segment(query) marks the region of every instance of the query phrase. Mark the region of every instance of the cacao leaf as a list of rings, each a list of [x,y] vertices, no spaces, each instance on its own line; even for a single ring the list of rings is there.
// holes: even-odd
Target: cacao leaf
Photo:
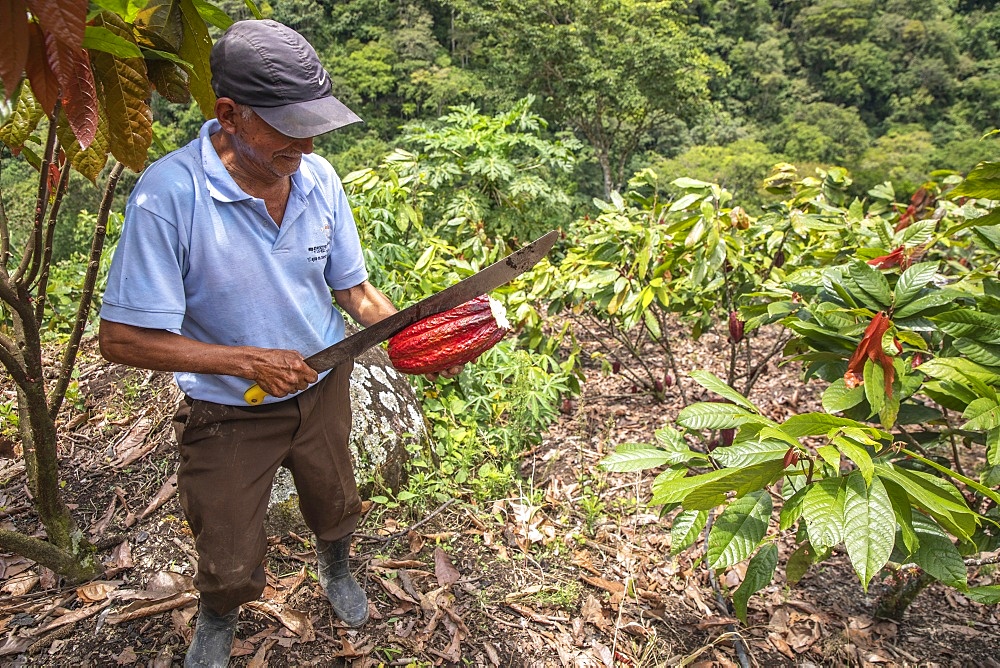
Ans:
[[[996,226],[1000,225],[1000,207],[990,212],[991,213],[976,220],[979,224],[971,229],[981,247],[991,250],[993,253],[1000,254],[1000,229]]]
[[[895,310],[893,316],[896,321],[905,318],[912,317],[929,310],[952,304],[958,298],[966,295],[959,291],[951,289],[938,290],[917,298],[901,308]]]
[[[141,58],[143,55],[137,44],[132,40],[125,39],[104,27],[99,25],[87,25],[83,42],[85,49],[107,52],[120,58]]]
[[[863,476],[867,485],[871,484],[872,479],[874,472],[874,465],[871,456],[866,449],[849,439],[842,436],[837,436],[832,441],[837,447],[841,453],[856,465]]]
[[[192,75],[189,82],[189,89],[206,119],[214,117],[215,94],[211,87],[211,73],[209,63],[209,57],[212,45],[212,41],[204,22],[191,0],[179,0],[179,4],[183,26],[183,40],[178,54],[192,65]]]
[[[690,372],[690,377],[701,386],[738,405],[754,413],[759,413],[759,410],[748,400],[741,394],[710,372],[705,370],[695,370]]]
[[[51,114],[59,97],[59,82],[50,62],[45,43],[45,38],[39,26],[34,23],[29,23],[29,53],[25,68],[35,98],[46,115]]]
[[[754,493],[771,484],[780,477],[785,467],[782,460],[772,460],[740,468],[726,470],[732,474],[716,480],[707,482],[687,494],[684,499],[684,508],[697,510],[709,509],[722,504],[725,500],[727,492],[733,491],[739,497]]]
[[[182,18],[180,5],[178,0],[153,0],[135,14],[135,22],[138,41],[141,45],[160,50],[164,50],[179,54],[184,38],[184,26]]]
[[[829,385],[822,395],[822,404],[824,409],[829,413],[834,413],[848,410],[861,403],[865,398],[863,386],[858,386],[854,388],[848,388],[843,378],[837,378],[834,382]]]
[[[7,0],[0,4],[0,25],[7,26],[5,37],[5,46],[0,52],[0,81],[3,85],[7,99],[12,99],[23,74],[28,56],[29,46],[29,36],[27,16],[27,6],[23,0]]]
[[[802,502],[810,487],[804,487],[794,492],[792,496],[787,499],[782,506],[779,516],[779,530],[784,531],[791,527],[794,523],[802,514]]]
[[[712,451],[712,457],[725,467],[732,468],[739,468],[763,462],[782,459],[790,446],[787,442],[771,439],[764,439],[741,442],[727,447],[719,447]]]
[[[138,173],[144,168],[149,148],[152,142],[152,113],[146,101],[149,95],[149,87],[144,60],[140,58],[122,59],[105,52],[93,52],[94,71],[101,86],[103,104],[107,112],[110,131],[110,146],[112,154],[127,167]],[[131,33],[111,14],[104,12],[95,19],[95,23],[104,27],[126,39],[131,39]]]
[[[724,429],[735,428],[750,421],[757,422],[767,420],[750,412],[743,408],[729,403],[704,402],[689,405],[680,411],[676,420],[677,425],[690,429]]]
[[[608,471],[619,472],[632,472],[657,468],[671,462],[672,455],[658,448],[650,447],[627,447],[635,444],[622,444],[617,447],[615,452],[600,461],[600,466]]]
[[[919,547],[912,554],[912,559],[927,573],[947,585],[961,589],[965,589],[967,585],[967,570],[961,553],[938,524],[919,512],[913,515],[914,529],[919,539]]]
[[[682,510],[674,519],[671,525],[670,534],[671,539],[670,550],[672,555],[676,555],[695,543],[707,522],[708,512],[704,510]]]
[[[798,438],[806,436],[824,435],[835,429],[846,427],[860,428],[877,440],[882,440],[890,438],[888,434],[863,423],[853,420],[824,413],[805,413],[790,417],[780,425],[780,429],[793,438]]]
[[[997,503],[1000,504],[1000,495],[995,491],[984,486],[978,482],[954,471],[934,461],[904,448],[900,451],[910,457],[919,461],[949,477],[962,483]],[[962,499],[964,503],[964,497]]]
[[[749,562],[743,581],[733,595],[734,610],[738,618],[745,624],[747,623],[747,607],[749,599],[753,594],[759,591],[769,584],[773,578],[777,564],[778,550],[776,543],[770,542],[759,549]]]
[[[687,193],[677,200],[673,202],[669,208],[669,212],[674,212],[684,210],[688,208],[693,204],[700,201],[705,195],[698,193]]]
[[[882,307],[887,309],[892,303],[892,292],[888,282],[884,275],[873,267],[862,261],[854,261],[849,264],[850,276],[866,295]]]
[[[745,560],[752,554],[766,534],[772,509],[772,502],[769,494],[762,490],[735,500],[723,511],[715,522],[709,534],[706,556],[709,566],[715,569],[727,568]]]
[[[10,148],[16,150],[21,149],[32,134],[45,113],[33,94],[30,86],[21,85],[17,101],[11,114],[7,121],[0,129],[0,140]]]
[[[190,94],[188,90],[188,74],[183,68],[172,62],[165,60],[147,60],[146,64],[150,82],[158,93],[168,101],[184,105],[190,101]]]
[[[988,343],[983,343],[965,338],[960,338],[955,340],[954,345],[965,357],[974,362],[989,367],[996,367],[1000,366],[1000,345]]]
[[[96,185],[97,179],[106,163],[110,147],[106,117],[99,113],[97,130],[94,139],[88,148],[83,150],[68,124],[65,114],[60,113],[57,128],[57,134],[61,146],[65,151],[70,164],[81,174]]]
[[[962,416],[968,421],[960,427],[962,429],[982,431],[987,431],[995,429],[1000,426],[1000,404],[994,399],[983,397],[969,404]]]
[[[919,545],[919,540],[913,526],[912,509],[910,499],[904,490],[897,484],[887,479],[883,479],[882,481],[890,500],[897,524],[900,530],[904,545],[909,554],[913,553]]]
[[[986,343],[1000,343],[1000,316],[993,315],[970,309],[958,308],[939,314],[930,318],[937,326],[947,333],[956,338],[963,337]]]
[[[810,567],[818,560],[816,551],[810,543],[806,541],[797,548],[789,557],[786,563],[785,569],[787,585],[793,586],[798,583],[807,572]]]
[[[668,426],[657,430],[654,434],[656,440],[660,447],[661,451],[666,452],[670,457],[670,465],[682,464],[687,464],[695,460],[700,460],[708,463],[708,456],[702,453],[696,452],[690,449],[682,434],[674,428]]]
[[[734,470],[726,469],[722,469],[692,476],[667,478],[661,479],[659,475],[651,487],[652,497],[649,503],[653,506],[683,502],[686,496],[699,487],[733,474]]]
[[[948,358],[941,357],[930,360],[918,366],[917,370],[933,378],[952,382],[961,385],[971,385],[983,396],[987,395],[986,385],[1000,383],[1000,373],[994,372],[966,359],[954,357]]]
[[[46,40],[50,61],[55,64],[54,68],[59,82],[63,105],[71,128],[82,148],[88,147],[93,140],[97,130],[98,116],[98,104],[95,84],[87,50],[79,46],[70,46],[47,35]]]
[[[952,534],[960,538],[969,539],[975,530],[977,523],[976,515],[970,510],[960,492],[950,483],[927,473],[896,467],[888,463],[876,463],[876,473],[882,479],[892,481],[901,487],[909,497],[912,503],[921,508]]]
[[[1000,163],[989,161],[985,161],[976,165],[968,174],[965,179],[949,192],[949,196],[953,198],[966,197],[1000,200]]]
[[[836,477],[823,479],[808,486],[801,503],[801,513],[806,522],[810,542],[818,549],[822,549],[835,546],[843,540],[843,512],[845,495],[844,486],[845,478]]]
[[[897,309],[912,301],[936,275],[938,262],[925,262],[923,263],[915,264],[905,270],[899,278],[893,291],[893,304]]]
[[[987,456],[989,464],[995,467],[1000,467],[1000,428],[996,428],[989,431],[986,438],[987,446]]]
[[[1000,603],[1000,585],[987,585],[983,586],[971,587],[962,593],[969,598],[979,603],[990,605]]]
[[[69,47],[79,48],[82,43],[87,18],[88,0],[61,0],[57,2],[50,0],[27,0],[27,5],[45,32]]]
[[[894,544],[895,528],[895,518],[888,495],[880,479],[875,477],[869,487],[860,472],[854,472],[847,479],[844,507],[844,544],[856,573],[861,581],[865,592],[871,579],[888,562]]]
[[[840,469],[841,455],[839,450],[835,446],[827,444],[817,448],[817,454],[835,471],[839,473]]]
[[[214,5],[204,0],[194,0],[194,4],[197,9],[199,14],[209,23],[220,30],[224,31],[234,22],[232,18],[222,10]]]

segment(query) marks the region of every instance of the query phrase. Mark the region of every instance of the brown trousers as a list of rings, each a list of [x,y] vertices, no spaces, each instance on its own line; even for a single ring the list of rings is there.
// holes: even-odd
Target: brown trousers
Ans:
[[[349,386],[352,363],[336,368],[320,382],[290,400],[254,407],[227,406],[199,400],[184,400],[175,415],[174,426],[180,452],[178,483],[180,502],[194,536],[199,561],[195,582],[203,603],[221,615],[260,596],[266,584],[263,564],[267,543],[264,525],[273,478],[280,465],[290,469],[299,495],[299,505],[305,522],[320,540],[332,542],[354,532],[362,510],[348,445],[352,421]]]

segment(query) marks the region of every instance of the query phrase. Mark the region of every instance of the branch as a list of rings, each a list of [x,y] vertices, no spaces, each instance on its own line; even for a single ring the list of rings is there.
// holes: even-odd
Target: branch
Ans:
[[[48,175],[56,144],[56,123],[54,119],[49,125],[49,132],[40,167],[38,190],[37,188],[35,219],[32,233],[25,245],[24,253],[20,265],[13,275],[13,283],[31,284],[37,274],[43,242],[42,237],[43,222],[49,193],[48,185],[49,181]],[[60,103],[57,102],[52,119],[58,116]]]
[[[82,338],[87,326],[106,236],[107,224],[117,184],[125,166],[119,162],[111,170],[105,188],[93,237],[84,284],[72,333],[60,364],[58,378],[48,398],[50,418],[54,421],[58,414],[70,381]]]
[[[28,383],[28,379],[26,370],[18,355],[16,343],[7,336],[0,334],[0,362],[7,370],[10,374],[12,378],[19,387],[26,387]]]
[[[41,263],[41,273],[35,290],[36,298],[35,310],[37,323],[42,323],[47,295],[47,285],[50,274],[54,232],[56,221],[63,197],[67,188],[71,170],[68,162],[61,173],[54,200],[49,212],[48,223],[46,227]]]
[[[0,281],[8,279],[7,264],[10,258],[10,237],[9,218],[3,204],[2,189],[2,184],[0,184]],[[3,167],[0,167],[1,172]]]
[[[11,552],[21,555],[64,576],[74,582],[79,582],[93,577],[101,573],[100,563],[94,558],[86,559],[84,564],[75,556],[69,552],[61,549],[49,542],[15,531],[0,529],[0,551]]]

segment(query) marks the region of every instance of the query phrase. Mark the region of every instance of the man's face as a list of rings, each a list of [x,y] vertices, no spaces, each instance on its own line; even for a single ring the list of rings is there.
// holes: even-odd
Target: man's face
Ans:
[[[303,155],[313,152],[313,138],[297,139],[284,135],[269,125],[255,113],[243,114],[235,113],[234,120],[236,131],[232,138],[241,168],[245,170],[249,176],[266,181],[290,176],[298,170]]]

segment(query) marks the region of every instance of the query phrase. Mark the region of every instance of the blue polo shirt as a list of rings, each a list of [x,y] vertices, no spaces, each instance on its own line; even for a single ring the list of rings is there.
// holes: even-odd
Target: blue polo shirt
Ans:
[[[204,123],[197,139],[148,166],[129,197],[122,234],[112,260],[100,315],[105,320],[146,328],[167,330],[207,343],[297,350],[306,357],[344,338],[344,319],[332,301],[330,289],[349,289],[368,279],[358,233],[341,181],[327,160],[314,155],[304,155],[299,171],[292,176],[291,190],[280,229],[272,220],[262,199],[251,197],[238,186],[223,165],[209,137],[221,128],[215,119]],[[174,375],[181,390],[190,397],[230,405],[245,405],[242,396],[251,383],[238,377],[179,372]]]

